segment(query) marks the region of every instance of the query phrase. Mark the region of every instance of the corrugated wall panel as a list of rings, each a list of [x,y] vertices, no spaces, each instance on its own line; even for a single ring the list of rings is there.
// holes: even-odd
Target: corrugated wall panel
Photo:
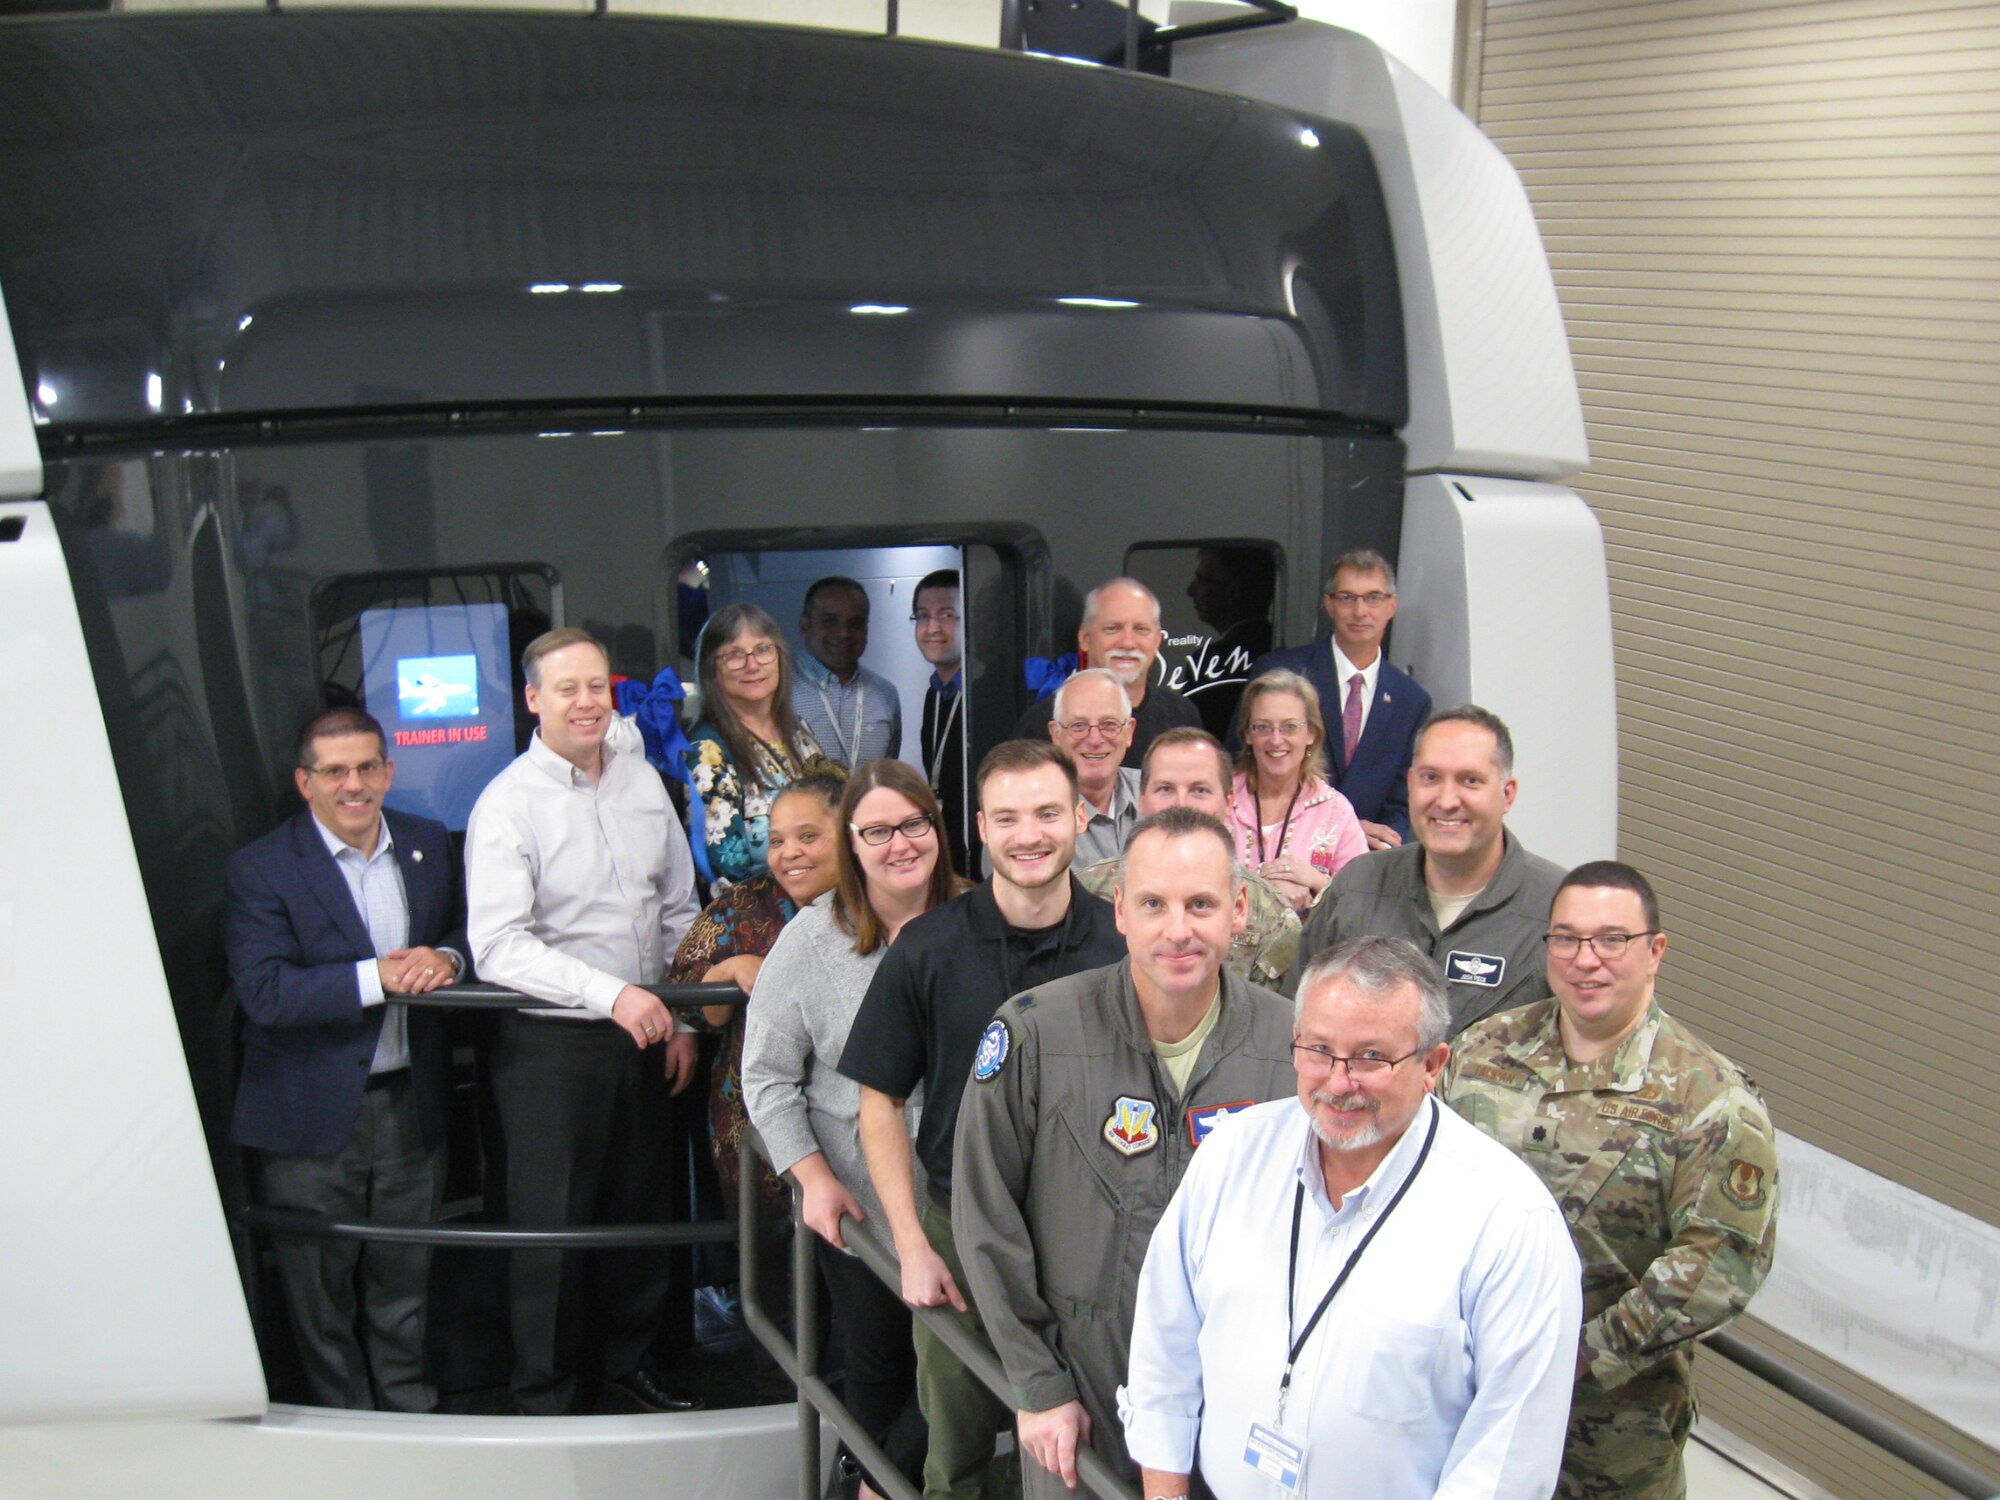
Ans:
[[[1478,120],[1522,171],[1552,258],[1585,402],[1594,462],[1577,484],[1606,526],[1620,667],[1623,851],[1659,881],[1674,939],[1663,986],[1668,1004],[1759,1076],[1782,1127],[1990,1223],[2000,1223],[2000,1016],[1984,976],[2000,948],[2000,114],[2000,4],[1877,0],[1486,0],[1475,79]],[[1844,1496],[1919,1496],[1943,1493],[1713,1358],[1701,1377],[1712,1415]],[[1995,1456],[1777,1335],[1764,1335],[1820,1374],[1994,1468]]]

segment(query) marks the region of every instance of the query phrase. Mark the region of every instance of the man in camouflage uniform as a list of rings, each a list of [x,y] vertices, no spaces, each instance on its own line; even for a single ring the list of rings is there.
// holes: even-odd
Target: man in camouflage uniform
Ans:
[[[1584,1322],[1566,1451],[1557,1494],[1567,1500],[1677,1500],[1686,1494],[1680,1453],[1694,1415],[1690,1386],[1694,1342],[1742,1313],[1770,1266],[1775,1240],[1777,1159],[1770,1117],[1747,1075],[1661,1010],[1653,993],[1666,942],[1650,883],[1630,866],[1601,860],[1570,871],[1556,892],[1547,937],[1547,973],[1554,998],[1492,1016],[1461,1033],[1440,1090],[1460,1114],[1518,1154],[1547,1184],[1566,1216],[1583,1268]]]
[[[1232,772],[1229,754],[1215,737],[1203,729],[1179,727],[1162,732],[1149,747],[1144,760],[1138,806],[1142,819],[1170,807],[1187,806],[1223,821]],[[1275,990],[1297,955],[1301,921],[1288,902],[1259,874],[1245,870],[1249,912],[1244,928],[1233,937],[1226,967],[1240,977]],[[1092,893],[1109,899],[1117,877],[1119,861],[1111,857],[1078,872],[1078,880]]]

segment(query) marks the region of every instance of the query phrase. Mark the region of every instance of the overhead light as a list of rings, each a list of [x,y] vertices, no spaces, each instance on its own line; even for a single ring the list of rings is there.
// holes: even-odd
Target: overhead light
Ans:
[[[59,403],[59,394],[56,388],[47,382],[43,381],[38,383],[36,393],[38,401],[45,407],[52,407]]]
[[[236,326],[239,331],[247,330],[251,325],[253,321],[253,315],[245,314],[238,321]]]
[[[1078,296],[1056,298],[1057,302],[1066,306],[1114,309],[1134,308],[1140,306],[1138,302],[1132,300]]]
[[[889,316],[905,314],[911,310],[905,305],[870,303],[855,304],[849,309],[852,314],[861,315],[876,315]]]
[[[530,292],[536,294],[555,294],[566,293],[571,289],[569,283],[559,282],[543,282],[531,284],[529,288]]]
[[[584,293],[616,293],[623,291],[623,284],[616,282],[591,282],[580,285],[580,290]]]
[[[158,372],[148,372],[146,379],[146,398],[149,408],[155,412],[160,412],[163,401],[163,378]]]
[[[1298,138],[1301,145],[1308,148],[1318,148],[1322,142],[1315,131],[1308,126],[1300,130]]]

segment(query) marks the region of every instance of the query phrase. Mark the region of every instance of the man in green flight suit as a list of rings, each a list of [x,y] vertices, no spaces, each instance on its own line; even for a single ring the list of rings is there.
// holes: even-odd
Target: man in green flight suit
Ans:
[[[1545,941],[1551,999],[1492,1015],[1460,1034],[1439,1091],[1461,1115],[1522,1157],[1548,1185],[1566,1216],[1583,1268],[1584,1320],[1567,1444],[1557,1494],[1563,1500],[1678,1500],[1687,1493],[1680,1454],[1692,1420],[1691,1374],[1694,1343],[1741,1314],[1770,1267],[1775,1241],[1778,1159],[1770,1117],[1747,1074],[1660,1009],[1653,992],[1667,944],[1654,891],[1640,871],[1601,860],[1572,869],[1556,891]]]

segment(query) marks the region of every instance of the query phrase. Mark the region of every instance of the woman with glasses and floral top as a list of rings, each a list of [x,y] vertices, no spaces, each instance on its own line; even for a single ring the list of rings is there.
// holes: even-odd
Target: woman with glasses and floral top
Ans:
[[[859,1086],[836,1071],[852,1022],[884,953],[910,920],[963,891],[939,834],[939,806],[925,778],[904,762],[884,758],[863,765],[849,781],[841,805],[835,888],[797,914],[765,960],[747,1020],[742,1072],[746,1106],[777,1168],[790,1174],[802,1193],[802,1216],[822,1239],[820,1261],[847,1352],[845,1403],[913,1485],[921,1483],[927,1432],[916,1399],[910,1312],[899,1296],[844,1250],[843,1215],[885,1226],[858,1138]],[[913,1132],[920,1101],[912,1099],[908,1118]]]
[[[1301,674],[1275,669],[1255,679],[1242,694],[1235,730],[1241,745],[1226,820],[1234,836],[1240,861],[1263,876],[1299,912],[1307,911],[1341,867],[1368,851],[1367,839],[1351,803],[1325,779],[1326,729],[1316,689]]]
[[[723,607],[708,622],[701,637],[697,665],[703,718],[689,732],[685,757],[702,812],[697,827],[694,801],[690,803],[690,839],[703,854],[716,892],[768,869],[769,816],[774,796],[787,784],[812,771],[842,772],[826,756],[793,709],[789,657],[776,622],[756,604],[738,603]]]

